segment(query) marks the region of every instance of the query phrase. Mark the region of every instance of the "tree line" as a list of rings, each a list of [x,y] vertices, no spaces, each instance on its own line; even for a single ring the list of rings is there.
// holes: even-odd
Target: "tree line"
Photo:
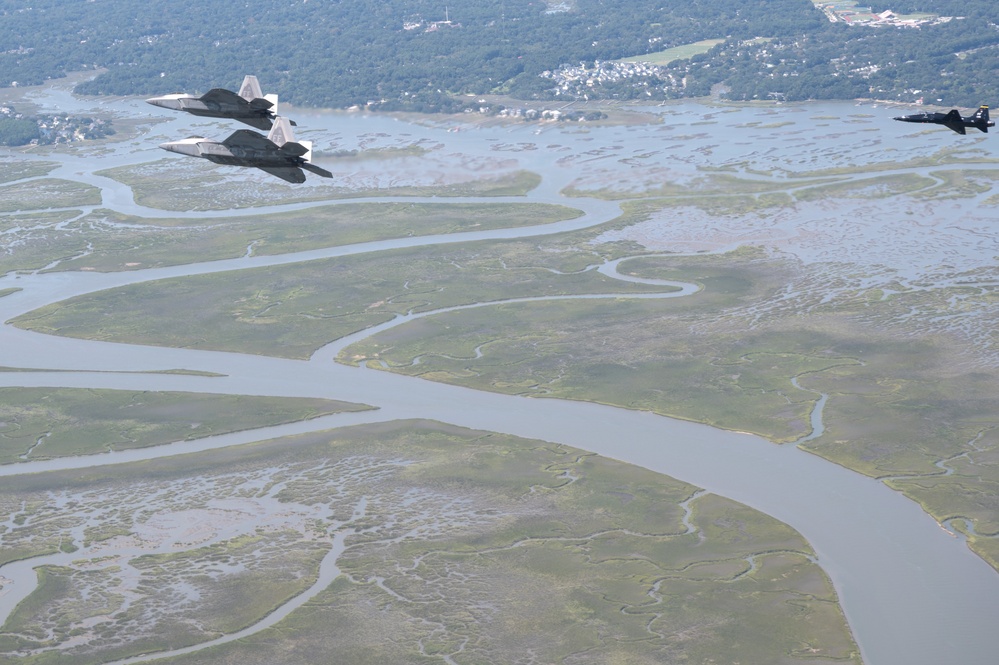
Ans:
[[[223,0],[173,0],[168,7],[136,0],[34,0],[30,3],[0,0],[0,86],[37,84],[73,71],[93,69],[96,77],[77,86],[80,94],[141,95],[206,91],[214,87],[236,88],[245,74],[256,73],[266,91],[298,105],[341,108],[364,104],[385,110],[456,111],[469,103],[465,95],[503,94],[528,100],[553,97],[551,82],[540,75],[566,64],[616,60],[711,38],[727,39],[708,53],[667,67],[686,83],[682,88],[631,81],[598,86],[591,95],[618,98],[700,96],[722,83],[734,99],[752,99],[778,92],[790,99],[884,96],[902,98],[916,90],[947,103],[972,105],[996,92],[990,74],[999,55],[999,4],[991,0],[903,0],[894,11],[954,11],[968,19],[916,29],[854,27],[830,23],[810,0],[579,0],[567,3],[539,0],[471,0],[451,6],[426,0],[258,0],[249,4]]]

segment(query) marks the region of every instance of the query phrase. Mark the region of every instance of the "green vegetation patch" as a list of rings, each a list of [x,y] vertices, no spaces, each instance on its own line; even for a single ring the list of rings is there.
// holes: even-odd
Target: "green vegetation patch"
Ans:
[[[757,261],[759,254],[747,250],[727,258],[681,259],[650,258],[629,260],[619,265],[620,272],[665,279],[683,279],[700,283],[706,289],[695,296],[674,300],[579,300],[513,304],[440,314],[384,332],[345,349],[340,360],[390,368],[396,372],[483,389],[518,394],[543,395],[608,403],[761,434],[777,441],[792,441],[810,432],[809,414],[819,395],[791,386],[790,378],[852,361],[830,352],[808,332],[767,337],[730,332],[709,341],[688,328],[697,321],[777,291],[782,286],[780,269]]]
[[[802,536],[767,515],[659,474],[564,446],[420,421],[405,421],[355,427],[107,469],[39,474],[14,479],[0,490],[0,522],[6,525],[5,541],[41,547],[74,537],[82,523],[109,536],[97,545],[80,542],[65,562],[40,568],[40,587],[18,607],[0,634],[0,663],[96,663],[197,644],[251,625],[289,603],[297,607],[284,619],[241,640],[172,658],[174,663],[383,662],[515,662],[528,649],[540,662],[659,663],[685,656],[698,662],[861,662],[830,583]],[[349,534],[335,562],[341,573],[307,602],[296,599],[318,579],[319,559],[328,556],[334,536]],[[53,499],[73,508],[52,510]]]
[[[162,210],[224,210],[316,201],[380,196],[445,197],[486,196],[521,196],[535,188],[542,181],[538,174],[526,171],[517,171],[487,178],[441,185],[400,185],[382,188],[374,187],[353,187],[335,184],[337,179],[328,180],[311,175],[310,186],[286,184],[270,176],[266,187],[260,187],[258,170],[235,167],[222,167],[200,160],[185,160],[181,162],[171,159],[132,166],[119,167],[95,173],[123,182],[131,188],[137,203]]]
[[[0,464],[144,447],[308,419],[339,412],[364,410],[371,407],[323,399],[245,396],[169,392],[90,389],[0,388]]]
[[[5,232],[6,242],[0,246],[0,274],[15,271],[36,271],[73,257],[86,254],[89,249],[88,242],[103,245],[106,228],[100,229],[101,233],[95,233],[94,226],[101,226],[100,215],[81,215],[81,211],[70,209],[39,212],[23,212],[0,215],[0,230]]]
[[[662,51],[620,59],[620,62],[639,62],[662,65],[678,60],[688,59],[696,55],[706,53],[715,46],[725,42],[725,39],[707,39],[688,44],[678,46]]]
[[[663,291],[658,287],[622,282],[585,268],[597,261],[592,248],[570,248],[568,240],[564,251],[552,252],[530,240],[464,244],[445,248],[429,247],[382,252],[275,267],[165,280],[113,289],[48,306],[17,318],[17,325],[51,333],[94,339],[246,352],[297,358],[308,357],[318,348],[345,335],[388,320],[399,314],[522,297],[562,296],[580,294],[630,294]]]
[[[902,173],[896,174],[870,177],[796,190],[795,195],[799,200],[808,201],[830,198],[885,198],[901,194],[909,194],[927,189],[937,184],[934,179],[914,173]]]
[[[28,178],[37,178],[46,175],[59,166],[58,162],[51,162],[20,160],[17,161],[5,160],[0,163],[0,183],[5,183]]]
[[[899,345],[897,324],[918,312],[942,311],[957,298],[963,307],[991,307],[994,297],[990,290],[971,286],[905,290],[886,297],[882,291],[841,292],[833,300],[823,300],[826,290],[804,293],[792,302],[783,297],[788,287],[821,278],[827,287],[837,286],[826,277],[804,273],[794,262],[777,260],[749,247],[723,256],[640,257],[620,263],[619,271],[636,277],[696,281],[704,290],[679,300],[583,301],[508,304],[489,308],[443,313],[385,331],[345,349],[339,360],[484,390],[602,402],[760,434],[780,443],[812,434],[811,415],[821,395],[828,395],[822,412],[823,432],[801,446],[843,466],[889,482],[919,502],[941,523],[958,518],[966,520],[970,547],[996,566],[998,560],[994,501],[999,472],[995,459],[994,431],[999,428],[999,381],[993,371],[970,366],[951,337],[927,334],[918,327]]]
[[[772,179],[753,179],[743,178],[729,172],[738,166],[732,166],[716,169],[704,169],[702,174],[684,182],[665,182],[639,189],[624,190],[607,186],[596,189],[581,189],[574,185],[567,186],[562,193],[567,196],[588,197],[610,200],[648,199],[652,197],[669,197],[690,206],[703,201],[707,205],[724,206],[726,201],[741,201],[740,206],[747,207],[746,201],[758,201],[753,205],[761,208],[789,203],[788,190],[839,182],[840,177],[812,178],[792,181]]]
[[[975,169],[977,170],[961,170],[933,171],[929,175],[940,180],[936,186],[912,194],[917,197],[934,198],[969,198],[976,197],[991,191],[999,180],[999,170]]]
[[[0,297],[4,297],[23,290],[21,288],[11,287],[13,288],[0,289]]]
[[[277,214],[223,218],[152,220],[122,215],[108,210],[98,210],[68,225],[46,229],[44,235],[13,249],[10,259],[0,258],[0,273],[5,264],[18,269],[44,267],[74,249],[75,253],[49,269],[117,271],[185,264],[248,255],[271,255],[401,237],[429,235],[546,224],[574,218],[581,214],[578,210],[556,205],[525,203],[490,204],[440,203],[352,203],[317,207]],[[103,232],[96,237],[91,230],[96,224]]]
[[[0,186],[0,212],[5,212],[101,204],[101,194],[99,189],[87,184],[51,178],[44,178],[35,180]]]

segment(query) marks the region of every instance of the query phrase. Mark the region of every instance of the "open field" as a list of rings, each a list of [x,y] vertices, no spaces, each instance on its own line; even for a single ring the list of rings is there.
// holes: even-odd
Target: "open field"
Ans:
[[[724,39],[707,39],[701,41],[672,48],[666,50],[633,57],[624,58],[620,61],[627,62],[644,62],[656,65],[664,65],[677,60],[688,59],[696,55],[708,52],[711,48],[725,41]]]
[[[22,388],[0,388],[0,464],[138,448],[309,419],[333,413],[366,410],[370,406],[320,399],[263,397],[146,391]]]
[[[416,421],[356,427],[132,465],[123,469],[41,474],[6,482],[0,493],[0,519],[10,546],[28,557],[50,552],[37,591],[18,607],[0,634],[0,662],[87,664],[203,643],[247,626],[250,636],[170,660],[176,663],[371,662],[515,662],[528,652],[539,662],[640,663],[717,660],[767,663],[860,662],[832,588],[807,543],[789,527],[756,511],[664,476],[564,446]],[[331,564],[343,574],[334,579],[319,571]]]

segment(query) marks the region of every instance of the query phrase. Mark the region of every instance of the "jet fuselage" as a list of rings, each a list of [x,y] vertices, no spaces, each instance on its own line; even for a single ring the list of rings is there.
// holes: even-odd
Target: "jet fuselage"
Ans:
[[[303,183],[306,179],[303,169],[328,178],[333,175],[327,170],[312,164],[312,143],[308,141],[296,141],[289,121],[282,117],[276,117],[271,130],[267,136],[245,129],[236,131],[223,141],[216,141],[201,137],[194,137],[161,144],[162,149],[179,154],[203,158],[220,165],[251,167],[256,167],[291,183]]]
[[[252,75],[247,75],[238,93],[220,88],[213,89],[201,96],[181,93],[170,94],[147,99],[147,103],[163,108],[180,111],[203,117],[234,119],[261,130],[270,130],[277,115],[277,104],[278,100],[276,95],[263,95],[256,77]],[[294,127],[295,121],[289,121]]]
[[[966,134],[966,128],[975,128],[987,133],[989,127],[995,126],[994,122],[989,120],[989,107],[983,104],[972,116],[962,117],[956,108],[947,113],[937,112],[922,113],[896,117],[895,120],[904,122],[938,124],[943,125],[960,134]]]

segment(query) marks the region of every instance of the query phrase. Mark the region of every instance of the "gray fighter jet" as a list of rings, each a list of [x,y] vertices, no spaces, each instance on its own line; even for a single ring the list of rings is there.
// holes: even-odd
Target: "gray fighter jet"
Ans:
[[[989,120],[989,107],[983,104],[975,114],[969,117],[962,117],[956,108],[947,113],[935,112],[909,115],[893,118],[899,121],[917,123],[941,124],[962,135],[966,134],[966,128],[971,127],[987,133],[989,127],[995,126],[994,122]]]
[[[147,99],[150,104],[169,109],[183,111],[199,116],[234,119],[261,130],[270,130],[274,119],[277,115],[278,95],[263,95],[256,77],[252,75],[246,75],[238,94],[228,90],[219,88],[213,89],[201,96],[178,93]],[[290,125],[297,124],[291,120]]]
[[[253,130],[239,129],[222,142],[199,137],[193,137],[159,145],[163,149],[185,155],[205,158],[217,164],[256,167],[291,183],[304,183],[306,178],[302,168],[327,178],[332,177],[332,173],[311,163],[312,155],[312,141],[296,142],[288,119],[279,116],[274,119],[273,126],[267,137]]]

